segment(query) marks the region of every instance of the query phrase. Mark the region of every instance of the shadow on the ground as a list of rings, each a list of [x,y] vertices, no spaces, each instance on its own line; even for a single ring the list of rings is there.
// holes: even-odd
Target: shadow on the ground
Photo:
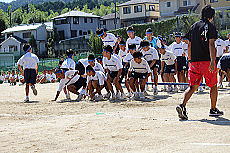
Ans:
[[[222,117],[213,117],[216,119],[208,119],[194,120],[184,120],[186,123],[187,121],[194,122],[192,121],[196,122],[197,122],[197,121],[211,124],[215,125],[230,126],[230,120],[226,118]],[[183,121],[182,119],[181,121]]]
[[[27,102],[23,102],[26,104],[35,103],[39,103],[39,101],[31,101]]]

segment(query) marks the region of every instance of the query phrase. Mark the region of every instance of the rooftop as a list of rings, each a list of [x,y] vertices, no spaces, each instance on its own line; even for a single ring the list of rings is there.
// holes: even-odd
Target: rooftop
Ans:
[[[54,19],[58,18],[71,17],[75,16],[80,17],[89,17],[100,18],[100,16],[94,15],[91,13],[87,13],[79,11],[74,10],[76,11],[71,11],[66,13],[53,18]]]
[[[109,19],[114,19],[115,18],[115,13],[113,13],[100,17],[104,20]],[[117,16],[118,19],[119,17],[119,13],[116,14]]]
[[[35,30],[44,24],[42,23],[36,23],[32,24],[25,24],[12,27],[7,29],[1,32],[4,33],[16,32],[20,31]],[[52,24],[51,23],[53,22],[45,22],[47,23],[43,23],[46,25],[47,29],[48,29],[52,28]]]
[[[150,3],[159,3],[159,0],[132,0],[127,2],[126,2],[119,5],[117,6],[121,7],[119,6],[124,6],[136,4]]]

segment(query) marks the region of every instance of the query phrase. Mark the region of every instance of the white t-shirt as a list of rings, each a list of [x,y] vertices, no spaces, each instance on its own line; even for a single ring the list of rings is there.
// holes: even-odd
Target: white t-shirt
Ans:
[[[226,47],[228,47],[228,52],[230,52],[230,40],[226,40],[225,43]]]
[[[0,75],[0,80],[3,81],[4,81],[4,76],[2,75]]]
[[[123,63],[124,61],[125,56],[126,58],[127,52],[128,51],[124,51],[120,49],[118,55],[121,59],[122,61]]]
[[[104,46],[109,45],[112,47],[115,46],[115,45],[117,41],[117,39],[115,35],[111,33],[105,33],[108,35],[103,39],[102,40]]]
[[[159,60],[159,57],[158,52],[155,48],[151,47],[150,48],[148,51],[144,51],[142,48],[141,53],[142,53],[144,58],[146,61]]]
[[[135,36],[135,38],[134,39],[128,38],[126,42],[127,46],[125,47],[128,48],[128,45],[133,44],[137,45],[136,46],[136,48],[137,50],[140,46],[140,44],[142,40],[140,37]]]
[[[97,81],[98,79],[99,85],[104,85],[106,78],[105,74],[104,73],[100,71],[96,71],[95,74],[95,76],[87,76],[87,85],[89,81],[93,80]]]
[[[123,62],[128,63],[130,63],[133,58],[133,55],[130,53],[128,53],[125,57],[123,61]]]
[[[169,51],[170,51],[176,55],[174,56],[178,56],[176,57],[181,56],[184,54],[182,53],[186,53],[184,49],[184,44],[183,46],[184,42],[180,42],[179,44],[175,42],[173,42],[169,47]]]
[[[215,47],[217,51],[216,56],[217,57],[221,57],[224,53],[225,48],[226,50],[226,45],[225,41],[221,40],[223,39],[218,38],[215,42]]]
[[[76,65],[73,59],[69,58],[68,58],[63,61],[65,62],[63,62],[61,67],[60,68],[67,69],[71,70],[69,69],[74,70],[75,70],[75,67]]]
[[[118,71],[123,68],[121,61],[116,57],[113,55],[112,55],[110,59],[110,60],[107,58],[103,58],[103,65],[104,69],[108,69],[110,71]]]
[[[80,77],[80,75],[77,75],[73,78],[72,78],[76,72],[79,72],[76,70],[70,70],[65,73],[65,78],[60,80],[59,86],[57,91],[62,91],[62,90],[66,85],[67,82],[71,79],[71,80],[67,85],[69,85],[75,83]]]
[[[134,59],[131,60],[130,65],[129,71],[135,72],[138,73],[151,73],[151,71],[148,63],[143,57],[142,60],[140,64],[135,62]]]
[[[188,57],[188,44],[184,43],[183,44],[184,51],[186,56]]]
[[[166,65],[171,65],[175,64],[176,57],[172,52],[166,51],[164,55],[162,53],[161,56],[161,61],[165,62]]]
[[[38,58],[35,54],[28,52],[20,58],[17,63],[19,65],[23,66],[24,69],[36,69],[37,64],[39,63],[39,59]]]

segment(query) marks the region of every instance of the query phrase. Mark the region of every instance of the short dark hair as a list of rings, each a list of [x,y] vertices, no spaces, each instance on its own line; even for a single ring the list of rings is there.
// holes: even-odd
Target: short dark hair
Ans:
[[[108,52],[113,53],[113,48],[109,45],[107,45],[102,48]]]
[[[91,53],[88,57],[88,60],[95,60],[95,56],[92,54]]]
[[[131,26],[130,26],[126,28],[126,31],[134,31],[134,28]]]
[[[141,40],[140,47],[143,47],[150,46],[150,45],[149,41],[145,40],[143,40],[142,42]]]
[[[146,29],[146,32],[153,32],[151,28],[147,28],[149,29]]]
[[[69,56],[74,54],[73,50],[72,49],[68,49],[66,52],[66,55]]]
[[[132,50],[136,49],[136,45],[134,44],[129,44],[128,47],[128,49],[134,49]]]
[[[212,19],[215,15],[215,10],[210,6],[212,5],[209,5],[205,6],[202,10],[201,14],[201,18],[204,20]]]
[[[101,29],[97,29],[96,32],[97,35],[100,35],[104,33],[104,29],[100,28]]]
[[[91,67],[93,66],[88,65],[86,68],[86,71],[93,71],[95,70]]]
[[[120,41],[119,45],[120,44],[121,45],[122,44],[126,44],[126,42],[124,41]]]
[[[26,53],[27,52],[31,49],[31,46],[28,44],[24,44],[23,49]]]
[[[138,52],[133,53],[133,58],[142,58],[143,56],[143,54],[142,53],[138,51]]]

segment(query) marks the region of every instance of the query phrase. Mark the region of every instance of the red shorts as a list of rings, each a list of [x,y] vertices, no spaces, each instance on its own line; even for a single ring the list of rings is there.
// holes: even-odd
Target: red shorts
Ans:
[[[210,61],[203,61],[199,62],[195,62],[189,63],[189,69],[188,73],[189,85],[192,86],[196,85],[200,85],[201,82],[203,77],[205,78],[206,85],[210,87],[216,86],[218,82],[217,77],[217,67],[212,73],[209,69],[210,63]]]

